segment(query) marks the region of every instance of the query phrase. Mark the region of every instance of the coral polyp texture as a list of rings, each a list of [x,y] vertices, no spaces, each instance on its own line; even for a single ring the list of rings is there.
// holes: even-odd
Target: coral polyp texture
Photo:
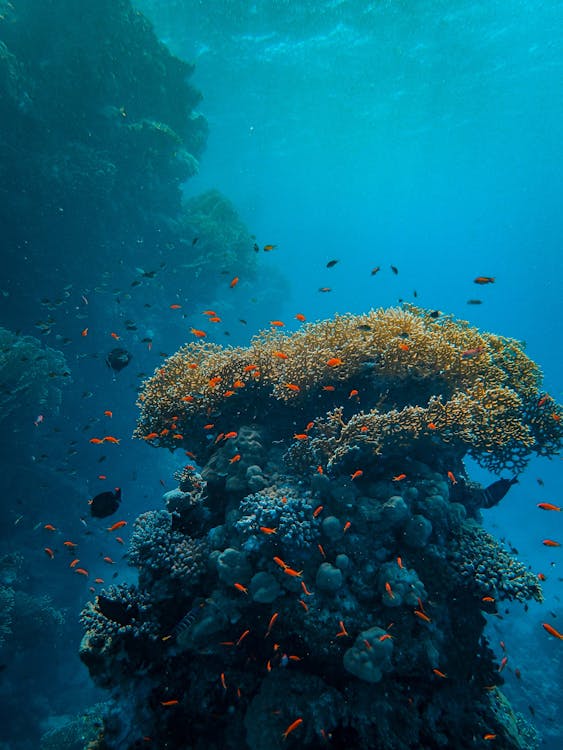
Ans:
[[[539,747],[535,731],[511,709],[500,689],[505,678],[483,630],[501,601],[543,600],[539,578],[481,527],[481,510],[502,501],[516,478],[502,478],[485,487],[469,479],[462,459],[468,453],[493,470],[522,469],[530,454],[554,454],[561,444],[560,407],[541,389],[540,371],[517,342],[484,333],[450,317],[408,308],[377,311],[310,324],[289,336],[270,331],[256,337],[247,348],[225,348],[207,343],[189,344],[169,359],[143,387],[137,436],[154,445],[188,450],[191,461],[174,473],[179,486],[163,495],[164,506],[143,513],[135,523],[128,560],[138,571],[138,583],[104,590],[83,610],[85,633],[81,653],[95,681],[114,695],[98,747],[130,750],[149,736],[156,747],[210,747],[259,750],[296,746],[395,750],[480,747],[494,734],[497,745],[510,750]]]

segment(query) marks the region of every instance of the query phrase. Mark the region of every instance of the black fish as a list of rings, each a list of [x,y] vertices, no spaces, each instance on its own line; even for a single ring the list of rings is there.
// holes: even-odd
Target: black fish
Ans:
[[[122,348],[118,347],[109,352],[106,358],[106,364],[114,371],[118,372],[125,368],[130,362],[133,356],[128,351]]]
[[[130,605],[123,602],[117,601],[101,594],[96,597],[96,604],[97,608],[106,618],[122,625],[129,625],[133,620],[138,618],[139,614],[138,606],[134,603]]]
[[[512,485],[518,482],[518,478],[514,477],[511,479],[502,478],[494,482],[482,491],[481,507],[486,508],[490,508],[498,504],[503,498],[505,496]]]
[[[482,300],[478,299],[471,299],[467,300],[467,302],[468,305],[478,305],[482,304]]]
[[[392,271],[395,275],[398,275],[399,272],[396,266],[391,265],[390,267]]]
[[[114,491],[107,491],[97,494],[90,502],[90,511],[92,516],[99,518],[104,518],[113,514],[117,511],[121,501],[121,489],[116,487]]]
[[[192,246],[195,246],[197,243],[199,239],[197,236],[192,239]]]
[[[334,259],[336,260],[330,260],[326,265],[327,268],[331,268],[335,266],[338,262],[338,260]]]

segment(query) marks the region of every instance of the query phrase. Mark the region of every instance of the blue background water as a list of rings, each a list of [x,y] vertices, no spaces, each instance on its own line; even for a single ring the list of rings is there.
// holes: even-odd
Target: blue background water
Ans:
[[[563,106],[563,3],[554,1],[342,2],[215,2],[139,0],[134,4],[151,18],[159,35],[176,55],[196,63],[193,81],[205,96],[200,108],[210,123],[210,133],[199,174],[184,186],[188,196],[214,186],[230,197],[261,245],[274,242],[276,250],[259,256],[261,282],[242,281],[205,304],[217,306],[231,333],[229,343],[243,344],[271,319],[282,319],[290,329],[298,311],[312,320],[341,312],[358,312],[404,300],[455,314],[486,330],[527,341],[527,353],[544,368],[546,390],[561,402],[563,221],[561,209]],[[57,418],[46,415],[44,434],[32,436],[34,462],[45,451],[43,487],[21,467],[15,476],[4,456],[7,497],[24,499],[24,520],[10,530],[10,549],[42,547],[33,528],[39,521],[62,525],[70,510],[100,488],[95,477],[102,469],[111,482],[123,486],[125,517],[131,521],[140,511],[154,506],[181,460],[129,440],[136,416],[135,397],[139,370],[151,372],[157,363],[155,353],[138,352],[133,367],[114,378],[95,361],[69,354],[74,382],[67,390],[56,434],[50,431]],[[532,705],[550,748],[561,747],[561,643],[545,635],[541,621],[563,628],[561,553],[541,546],[545,536],[563,539],[563,518],[536,510],[537,501],[562,502],[560,457],[534,461],[500,507],[486,514],[486,524],[518,549],[520,558],[547,576],[544,605],[510,606],[510,614],[491,623],[491,640],[497,652],[502,638],[509,652],[506,691],[515,707],[529,716]],[[79,636],[76,614],[88,595],[85,581],[69,590],[66,579],[46,570],[41,551],[28,565],[30,588],[49,595],[68,612],[70,647],[54,659],[45,643],[44,661],[58,690],[47,699],[48,683],[37,675],[37,666],[8,654],[1,687],[24,701],[29,691],[43,693],[53,716],[83,708],[96,697],[75,653]],[[105,408],[115,412],[110,431],[123,439],[100,468],[92,454],[61,460],[89,418],[100,419]],[[157,350],[172,352],[187,339],[190,326],[201,327],[200,305],[177,328],[167,325],[170,299],[160,300],[165,313],[152,315]],[[118,549],[100,549],[100,536],[83,537],[81,551],[91,558],[91,575],[106,573],[100,554],[116,556],[122,580],[130,575]],[[108,302],[100,326],[113,331],[121,313],[116,304]],[[495,284],[479,288],[472,281],[478,275],[495,276]],[[38,308],[19,324],[29,333]],[[108,346],[90,338],[90,352]],[[483,300],[479,307],[466,304],[472,297]],[[474,478],[489,479],[472,466]],[[52,290],[36,289],[37,298]]]

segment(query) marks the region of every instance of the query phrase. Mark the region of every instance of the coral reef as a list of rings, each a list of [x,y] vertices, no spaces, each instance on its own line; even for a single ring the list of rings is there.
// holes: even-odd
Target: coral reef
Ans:
[[[507,750],[538,747],[533,732],[515,718],[499,689],[504,678],[483,633],[487,618],[504,598],[522,602],[542,597],[538,579],[480,526],[480,508],[501,500],[514,482],[501,479],[486,489],[468,479],[462,458],[468,453],[495,467],[522,466],[529,453],[556,450],[560,443],[558,420],[552,417],[547,442],[539,444],[535,425],[542,416],[539,371],[516,343],[470,329],[466,324],[411,309],[374,312],[311,325],[288,337],[270,332],[254,339],[249,349],[227,349],[207,344],[184,347],[145,385],[137,434],[155,445],[190,447],[191,462],[175,473],[179,486],[163,497],[166,508],[143,513],[136,522],[128,559],[138,569],[138,585],[102,593],[84,609],[85,636],[81,653],[95,681],[128,706],[104,719],[104,740],[108,748],[133,748],[143,735],[169,747],[280,748],[294,742],[308,748],[327,746],[393,750],[480,747],[489,733]],[[510,420],[495,399],[499,389],[516,404]],[[463,425],[458,427],[447,409],[464,402]],[[496,408],[500,426],[482,410]],[[558,416],[561,408],[550,401],[549,412]]]
[[[157,445],[176,446],[183,442],[206,452],[213,448],[208,435],[223,436],[232,430],[232,419],[242,408],[249,415],[283,414],[272,421],[285,440],[296,434],[292,455],[298,465],[347,466],[382,455],[402,454],[407,446],[423,452],[433,445],[458,464],[466,453],[491,470],[522,470],[531,454],[551,455],[559,450],[563,439],[562,410],[550,397],[542,399],[540,368],[524,354],[520,342],[480,331],[445,314],[437,318],[422,309],[407,306],[402,309],[376,310],[363,315],[340,315],[331,320],[308,324],[289,336],[272,329],[254,338],[248,348],[228,348],[206,343],[193,343],[181,348],[144,385],[139,402],[141,413],[136,434]],[[302,414],[314,422],[308,430],[296,432],[293,423]],[[207,414],[211,413],[218,414],[210,426]],[[367,411],[358,407],[365,402]]]
[[[33,337],[19,335],[0,327],[0,422],[9,418],[17,412],[19,419],[23,416],[27,418],[36,417],[43,410],[56,412],[60,405],[62,396],[61,387],[70,374],[65,358],[61,352],[41,345],[40,341]]]

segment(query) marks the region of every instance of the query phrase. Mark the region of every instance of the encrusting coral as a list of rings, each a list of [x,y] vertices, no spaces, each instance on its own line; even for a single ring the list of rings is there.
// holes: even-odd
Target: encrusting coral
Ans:
[[[511,714],[497,711],[504,677],[484,636],[485,614],[496,614],[498,601],[542,599],[539,579],[480,527],[480,509],[500,502],[514,481],[501,478],[486,489],[468,479],[462,459],[468,452],[492,468],[522,467],[531,453],[554,453],[561,445],[560,407],[540,391],[540,372],[516,342],[481,333],[461,322],[412,308],[346,316],[307,326],[288,337],[272,331],[255,338],[248,348],[225,349],[208,343],[187,345],[145,384],[137,434],[154,445],[189,448],[190,463],[175,473],[180,486],[164,495],[166,509],[147,511],[137,519],[128,558],[138,570],[138,584],[108,588],[84,608],[81,655],[95,681],[127,705],[103,723],[106,748],[134,748],[144,735],[172,749],[190,746],[278,750],[294,741],[309,749],[327,746],[393,750],[480,747],[490,733],[505,750],[538,747],[535,736]]]

